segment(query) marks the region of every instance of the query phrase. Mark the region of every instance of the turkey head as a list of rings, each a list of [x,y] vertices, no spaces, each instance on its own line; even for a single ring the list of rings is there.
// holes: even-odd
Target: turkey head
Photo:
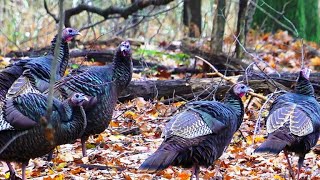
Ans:
[[[84,102],[90,101],[89,100],[84,94],[80,93],[76,93],[74,94],[73,95],[70,100],[72,105],[75,106],[82,106]]]
[[[66,42],[70,42],[75,36],[80,35],[82,34],[77,30],[72,28],[65,28],[62,33],[62,40]]]
[[[130,57],[131,55],[131,49],[129,41],[123,41],[119,46],[118,51],[117,53],[124,57]]]
[[[253,89],[250,88],[244,84],[240,83],[237,84],[236,84],[233,86],[233,90],[234,94],[240,97],[241,97],[248,93],[249,92],[253,92]]]

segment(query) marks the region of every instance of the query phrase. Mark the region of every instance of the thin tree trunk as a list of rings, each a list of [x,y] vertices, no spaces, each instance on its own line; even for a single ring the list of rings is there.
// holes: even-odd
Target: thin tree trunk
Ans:
[[[53,144],[54,142],[54,138],[53,140],[54,134],[53,135],[54,131],[52,124],[50,123],[51,113],[52,115],[53,101],[53,95],[54,85],[56,80],[56,76],[58,57],[59,53],[63,27],[64,18],[64,14],[63,5],[64,0],[59,0],[59,20],[58,35],[54,51],[54,60],[52,61],[50,73],[50,82],[48,98],[47,103],[47,108],[46,117],[47,121],[45,122],[43,122],[45,126],[45,133],[47,140],[51,142]]]
[[[215,54],[219,54],[222,53],[223,40],[225,23],[225,4],[226,6],[225,0],[215,0],[217,5],[217,8],[215,13],[214,11],[213,25],[212,29],[211,42],[211,53]]]
[[[253,17],[255,13],[256,9],[255,3],[256,5],[257,1],[258,0],[249,0],[249,2],[246,14],[246,19],[245,30],[244,34],[245,32],[245,38],[248,33],[250,29],[251,25],[253,21]]]
[[[240,0],[239,3],[238,21],[237,22],[237,37],[239,41],[236,45],[236,57],[238,58],[242,58],[243,56],[243,51],[241,47],[242,44],[245,48],[245,35],[246,15],[248,0]],[[241,44],[241,45],[239,44],[240,42]]]
[[[136,37],[138,32],[139,28],[137,25],[136,27],[132,28],[130,37]],[[133,13],[132,20],[131,19],[131,24],[136,24],[138,22],[139,18],[136,16],[134,16],[138,13]],[[131,4],[134,4],[136,1],[137,0],[131,0]]]
[[[194,37],[199,38],[201,34],[201,0],[186,0],[184,1],[183,16],[183,21],[184,25],[188,27],[188,36],[190,37]]]
[[[225,0],[215,0],[215,4],[218,6],[213,14],[214,15],[213,20],[212,32],[211,37],[211,54],[213,54],[217,55],[222,54],[223,40],[225,25],[225,12],[226,4]],[[203,67],[204,71],[209,71],[209,66],[205,64]],[[209,59],[209,61],[211,64],[215,64],[213,61],[213,59]]]

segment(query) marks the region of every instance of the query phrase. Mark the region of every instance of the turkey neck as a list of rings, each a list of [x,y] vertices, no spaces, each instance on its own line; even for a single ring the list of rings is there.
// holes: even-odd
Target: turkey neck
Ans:
[[[301,73],[300,74],[300,75],[297,82],[296,86],[294,90],[295,93],[309,96],[314,96],[314,89],[312,85],[309,80],[303,77]]]
[[[235,108],[235,112],[239,117],[243,117],[244,113],[244,108],[241,98],[232,92],[228,92],[223,101],[224,103],[230,105],[234,110]],[[230,91],[232,91],[231,89]]]
[[[121,52],[119,52],[115,55],[113,63],[114,71],[112,79],[112,81],[114,81],[117,86],[117,89],[123,90],[129,83],[131,81],[132,75],[132,62],[131,55],[124,57],[118,54],[121,54]]]
[[[66,70],[68,64],[69,56],[69,52],[68,43],[64,40],[62,38],[60,45],[58,58],[57,59],[60,66],[57,73],[59,73],[61,77],[63,76]],[[57,35],[56,35],[51,42],[51,45],[50,50],[48,54],[54,56],[54,51],[57,39]]]
[[[76,106],[68,99],[63,102],[63,110],[64,110],[60,116],[61,116],[61,122],[57,124],[59,128],[56,129],[56,133],[55,140],[57,145],[69,143],[79,137],[84,128],[84,118],[81,113],[80,108],[79,106]]]

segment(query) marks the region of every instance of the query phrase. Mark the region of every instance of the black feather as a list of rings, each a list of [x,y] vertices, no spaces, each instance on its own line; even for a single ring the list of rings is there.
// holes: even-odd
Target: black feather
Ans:
[[[269,132],[268,137],[265,142],[260,145],[254,152],[262,152],[278,154],[283,150],[296,153],[299,157],[299,168],[301,168],[305,154],[309,152],[316,144],[318,140],[320,132],[320,104],[316,100],[314,96],[314,90],[312,85],[309,80],[304,77],[301,70],[294,93],[286,93],[278,97],[272,104],[267,120],[267,131]]]
[[[63,100],[70,96],[76,92],[82,93],[92,98],[88,102],[83,105],[86,110],[88,124],[82,139],[86,139],[90,135],[98,134],[104,131],[108,126],[112,118],[113,111],[119,95],[127,86],[131,80],[132,76],[132,60],[130,46],[129,47],[128,52],[125,57],[119,48],[124,44],[129,42],[122,42],[115,52],[113,63],[111,65],[101,66],[93,66],[86,68],[82,68],[73,72],[68,76],[63,78],[55,84],[54,96],[61,100]],[[48,91],[44,92],[48,94]]]
[[[244,111],[242,101],[238,95],[234,94],[233,90],[230,90],[225,99],[224,102],[208,101],[198,101],[187,104],[183,110],[172,118],[170,122],[166,126],[163,132],[165,139],[157,150],[143,162],[139,169],[140,171],[151,172],[155,172],[166,168],[171,165],[176,166],[180,166],[186,168],[197,167],[202,166],[207,167],[213,164],[222,154],[225,149],[229,144],[234,134],[237,130],[242,122]]]

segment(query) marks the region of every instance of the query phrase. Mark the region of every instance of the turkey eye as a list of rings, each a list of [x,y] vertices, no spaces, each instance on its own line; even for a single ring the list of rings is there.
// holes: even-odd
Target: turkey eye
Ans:
[[[68,32],[71,33],[72,31],[72,29],[69,29]]]
[[[241,89],[244,89],[246,87],[242,86]]]
[[[75,97],[78,98],[79,98],[79,94],[76,94]]]

